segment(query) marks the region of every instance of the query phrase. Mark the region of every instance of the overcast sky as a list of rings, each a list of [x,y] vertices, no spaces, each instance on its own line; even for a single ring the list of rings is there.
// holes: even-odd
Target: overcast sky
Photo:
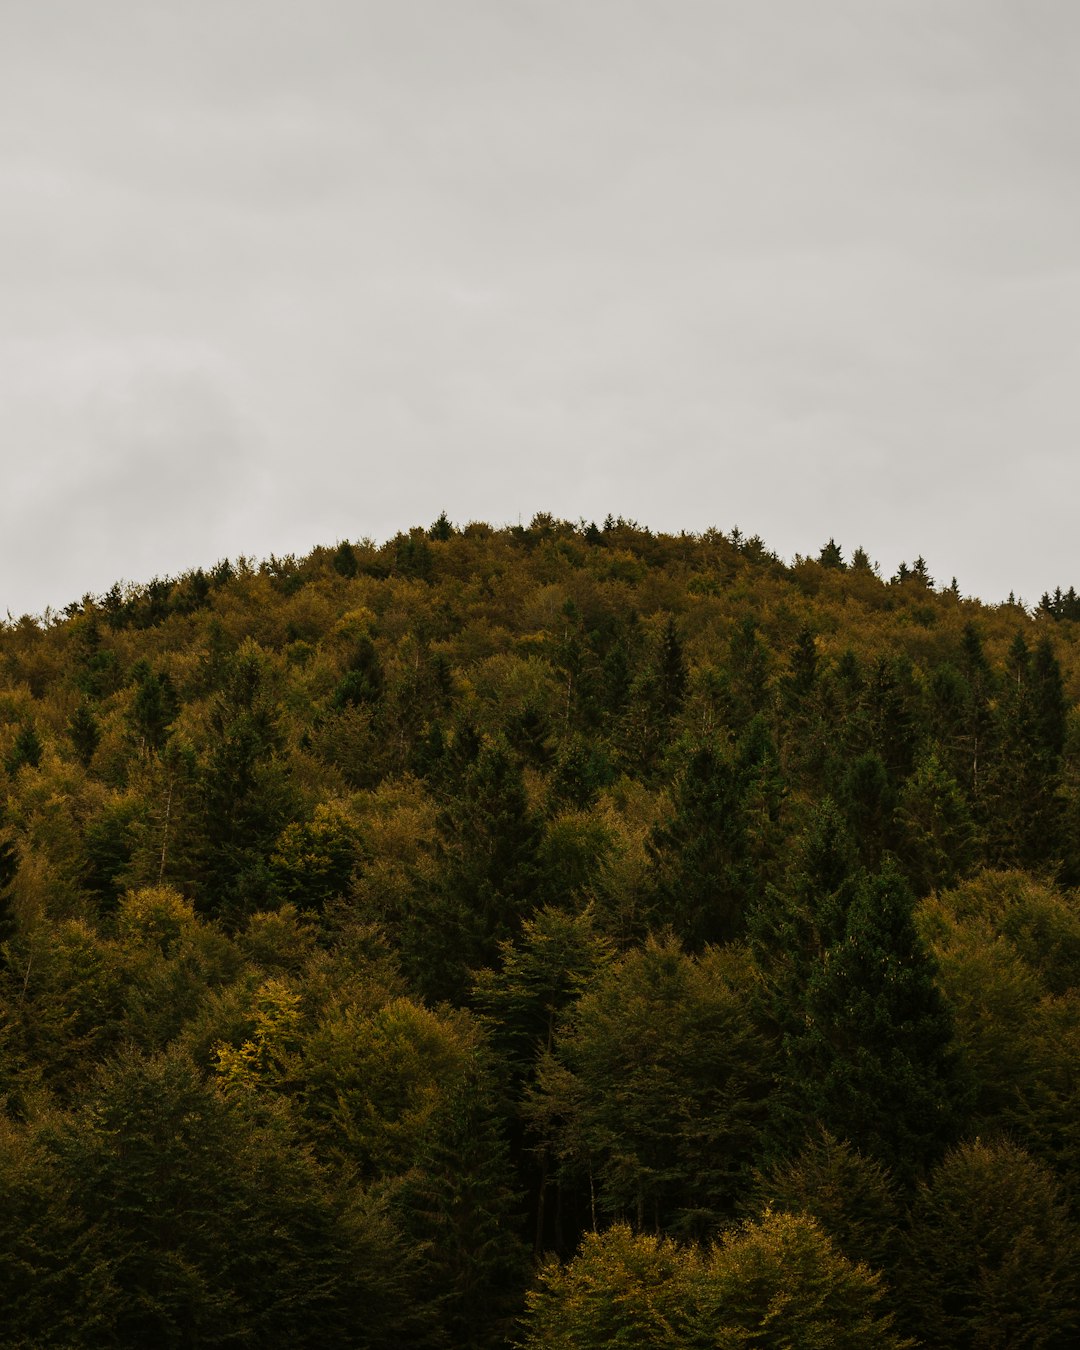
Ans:
[[[509,524],[543,509],[573,519],[624,514],[660,530],[742,527],[785,556],[863,544],[888,574],[921,551],[936,577],[991,600],[1080,583],[1080,5],[1072,0],[289,0],[3,0],[0,4],[0,420],[4,461],[0,547],[0,613],[28,611],[245,552],[256,557],[396,531],[439,515]]]

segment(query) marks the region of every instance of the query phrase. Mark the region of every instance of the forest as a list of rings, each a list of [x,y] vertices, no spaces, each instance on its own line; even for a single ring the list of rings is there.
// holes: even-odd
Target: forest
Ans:
[[[985,604],[935,580],[921,556],[886,579],[865,550],[835,543],[789,563],[737,529],[673,536],[612,516],[599,525],[538,514],[527,527],[438,521],[383,542],[341,541],[299,558],[237,559],[93,596],[0,629],[0,1344],[20,1347],[324,1347],[590,1350],[594,1347],[1060,1350],[1080,1336],[1080,607],[1071,586],[1035,606]]]

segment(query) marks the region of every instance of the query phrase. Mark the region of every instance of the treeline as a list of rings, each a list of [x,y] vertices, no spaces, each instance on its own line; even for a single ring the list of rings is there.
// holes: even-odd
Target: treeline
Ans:
[[[862,548],[786,563],[741,531],[661,536],[622,519],[577,526],[541,514],[526,528],[450,524],[256,564],[246,559],[98,596],[0,630],[0,1287],[5,1345],[703,1346],[1071,1346],[1080,1327],[1080,902],[1080,652],[1070,589],[1025,609],[981,604],[935,584],[922,557],[885,582]]]

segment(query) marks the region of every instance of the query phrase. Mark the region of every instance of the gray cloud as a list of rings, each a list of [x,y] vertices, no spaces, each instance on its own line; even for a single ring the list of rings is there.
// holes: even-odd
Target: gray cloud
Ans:
[[[0,417],[7,474],[0,552],[0,610],[57,604],[116,579],[178,570],[230,552],[281,553],[339,537],[386,534],[439,513],[506,521],[546,508],[574,518],[622,511],[663,529],[742,524],[785,553],[815,551],[829,535],[868,546],[888,568],[921,550],[935,571],[991,598],[1077,581],[1069,508],[1080,487],[1074,366],[1080,339],[1080,102],[1073,71],[1080,16],[1065,0],[774,0],[459,0],[137,3],[18,0],[6,9],[0,60]]]

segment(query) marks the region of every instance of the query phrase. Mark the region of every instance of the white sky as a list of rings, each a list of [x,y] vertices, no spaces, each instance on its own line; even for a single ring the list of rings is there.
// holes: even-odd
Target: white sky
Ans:
[[[935,576],[991,600],[1080,582],[1074,521],[1080,478],[1080,5],[1066,0],[295,0],[0,0],[0,611],[24,612],[245,552],[262,557],[428,523],[439,514],[508,524],[542,509],[573,519],[625,514],[661,530],[743,527],[785,556],[862,543],[888,573],[921,551]]]

